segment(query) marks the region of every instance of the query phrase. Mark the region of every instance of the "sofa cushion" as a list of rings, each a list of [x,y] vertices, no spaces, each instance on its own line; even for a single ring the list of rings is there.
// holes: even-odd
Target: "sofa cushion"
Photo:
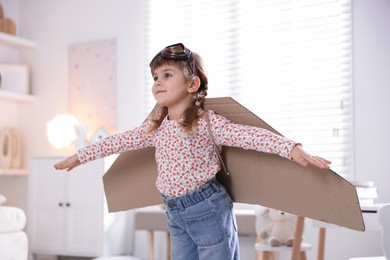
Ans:
[[[19,232],[4,233],[0,233],[0,259],[27,259],[28,257],[28,240],[25,232],[21,231],[17,231]]]
[[[15,207],[7,206],[0,206],[0,233],[7,232],[21,231],[25,226],[26,224],[26,216],[23,210],[19,208]]]

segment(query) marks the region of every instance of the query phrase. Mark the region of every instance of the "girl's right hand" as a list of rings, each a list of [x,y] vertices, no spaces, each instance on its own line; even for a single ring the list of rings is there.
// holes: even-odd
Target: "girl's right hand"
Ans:
[[[76,154],[73,155],[58,163],[54,165],[54,168],[57,170],[62,170],[67,169],[65,170],[70,171],[74,168],[80,165],[81,163],[78,158]]]
[[[330,167],[331,161],[325,159],[318,156],[313,156],[305,151],[304,151],[300,145],[296,145],[292,150],[291,154],[291,158],[296,162],[304,166],[313,165],[321,169],[330,169]]]

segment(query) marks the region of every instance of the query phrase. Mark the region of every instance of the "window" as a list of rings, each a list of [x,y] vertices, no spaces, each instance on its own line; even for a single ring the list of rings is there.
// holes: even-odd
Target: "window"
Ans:
[[[148,61],[166,45],[181,42],[202,56],[209,79],[209,97],[222,96],[231,96],[262,118],[285,136],[303,143],[306,150],[332,160],[332,169],[346,178],[352,179],[353,165],[353,132],[351,30],[351,0],[223,0],[207,1],[195,0],[181,1],[169,0],[163,1],[149,0],[147,10],[145,47]],[[151,80],[148,62],[145,67],[147,79],[145,113],[155,104],[150,92]]]

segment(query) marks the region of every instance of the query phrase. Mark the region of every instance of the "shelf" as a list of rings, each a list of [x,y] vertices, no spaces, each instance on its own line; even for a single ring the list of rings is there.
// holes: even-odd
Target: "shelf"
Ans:
[[[22,49],[25,48],[32,48],[36,47],[36,43],[32,41],[22,38],[8,34],[0,32],[0,45],[7,46],[9,47]]]
[[[28,174],[28,173],[27,169],[4,169],[0,168],[0,177],[3,176],[27,176]]]
[[[6,100],[22,102],[30,102],[36,99],[35,98],[35,97],[31,95],[8,91],[4,90],[0,90],[0,100]]]

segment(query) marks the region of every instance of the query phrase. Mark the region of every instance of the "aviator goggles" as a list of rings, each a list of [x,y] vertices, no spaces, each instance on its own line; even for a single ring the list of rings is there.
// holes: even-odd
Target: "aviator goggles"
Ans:
[[[156,58],[160,55],[165,59],[171,60],[182,61],[187,61],[190,66],[192,70],[192,73],[195,73],[195,62],[193,58],[192,52],[188,49],[181,43],[177,43],[177,44],[170,45],[166,47],[155,56],[150,63],[150,67],[152,65]]]

